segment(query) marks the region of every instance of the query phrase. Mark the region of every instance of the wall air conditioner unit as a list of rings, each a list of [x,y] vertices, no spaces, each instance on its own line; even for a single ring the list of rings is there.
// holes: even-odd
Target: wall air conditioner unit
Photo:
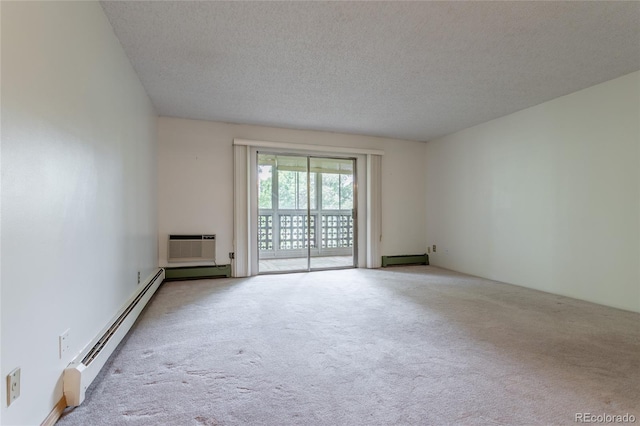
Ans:
[[[169,235],[168,244],[168,262],[215,262],[216,235]]]

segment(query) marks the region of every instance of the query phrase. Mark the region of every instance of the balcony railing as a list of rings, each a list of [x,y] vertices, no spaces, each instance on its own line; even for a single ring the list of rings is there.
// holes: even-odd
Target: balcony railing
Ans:
[[[353,214],[351,210],[312,211],[309,216],[306,211],[294,210],[282,210],[276,211],[260,209],[258,219],[258,246],[260,258],[276,257],[281,258],[301,257],[306,256],[310,247],[312,256],[323,256],[346,255],[352,253],[354,240]]]

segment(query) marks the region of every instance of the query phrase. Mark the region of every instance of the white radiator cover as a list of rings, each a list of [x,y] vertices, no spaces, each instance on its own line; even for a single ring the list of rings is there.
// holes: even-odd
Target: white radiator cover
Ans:
[[[63,380],[64,395],[68,406],[78,406],[84,401],[86,390],[98,374],[111,354],[126,335],[137,318],[150,299],[157,290],[165,277],[165,269],[159,268],[144,282],[139,286],[139,290],[134,293],[107,325],[79,354],[68,366],[64,371]]]

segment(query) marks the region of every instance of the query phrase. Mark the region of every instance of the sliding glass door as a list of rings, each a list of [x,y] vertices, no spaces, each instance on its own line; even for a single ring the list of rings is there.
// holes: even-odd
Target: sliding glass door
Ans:
[[[311,157],[309,161],[310,176],[316,177],[312,181],[316,187],[313,195],[317,196],[319,206],[316,212],[316,219],[320,235],[316,235],[317,249],[310,251],[310,268],[315,269],[350,266],[354,266],[355,252],[355,234],[354,225],[355,221],[354,196],[355,181],[354,177],[355,159],[333,159]]]
[[[258,256],[260,273],[303,271],[352,267],[356,267],[356,211],[355,207],[356,191],[355,159],[258,153]]]

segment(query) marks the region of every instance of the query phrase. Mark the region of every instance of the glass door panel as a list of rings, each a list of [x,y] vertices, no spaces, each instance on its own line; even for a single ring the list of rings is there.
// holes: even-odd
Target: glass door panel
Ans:
[[[317,249],[310,252],[310,269],[328,269],[355,266],[355,236],[354,217],[355,161],[351,159],[336,159],[311,157],[309,161],[310,174],[316,174],[317,211],[317,227],[316,232],[319,236]]]
[[[306,156],[291,156],[277,155],[258,153],[258,160],[258,248],[259,272],[279,272],[308,271],[309,226],[308,207],[309,198],[307,192],[309,187],[307,180],[309,176],[307,168],[308,160]]]

